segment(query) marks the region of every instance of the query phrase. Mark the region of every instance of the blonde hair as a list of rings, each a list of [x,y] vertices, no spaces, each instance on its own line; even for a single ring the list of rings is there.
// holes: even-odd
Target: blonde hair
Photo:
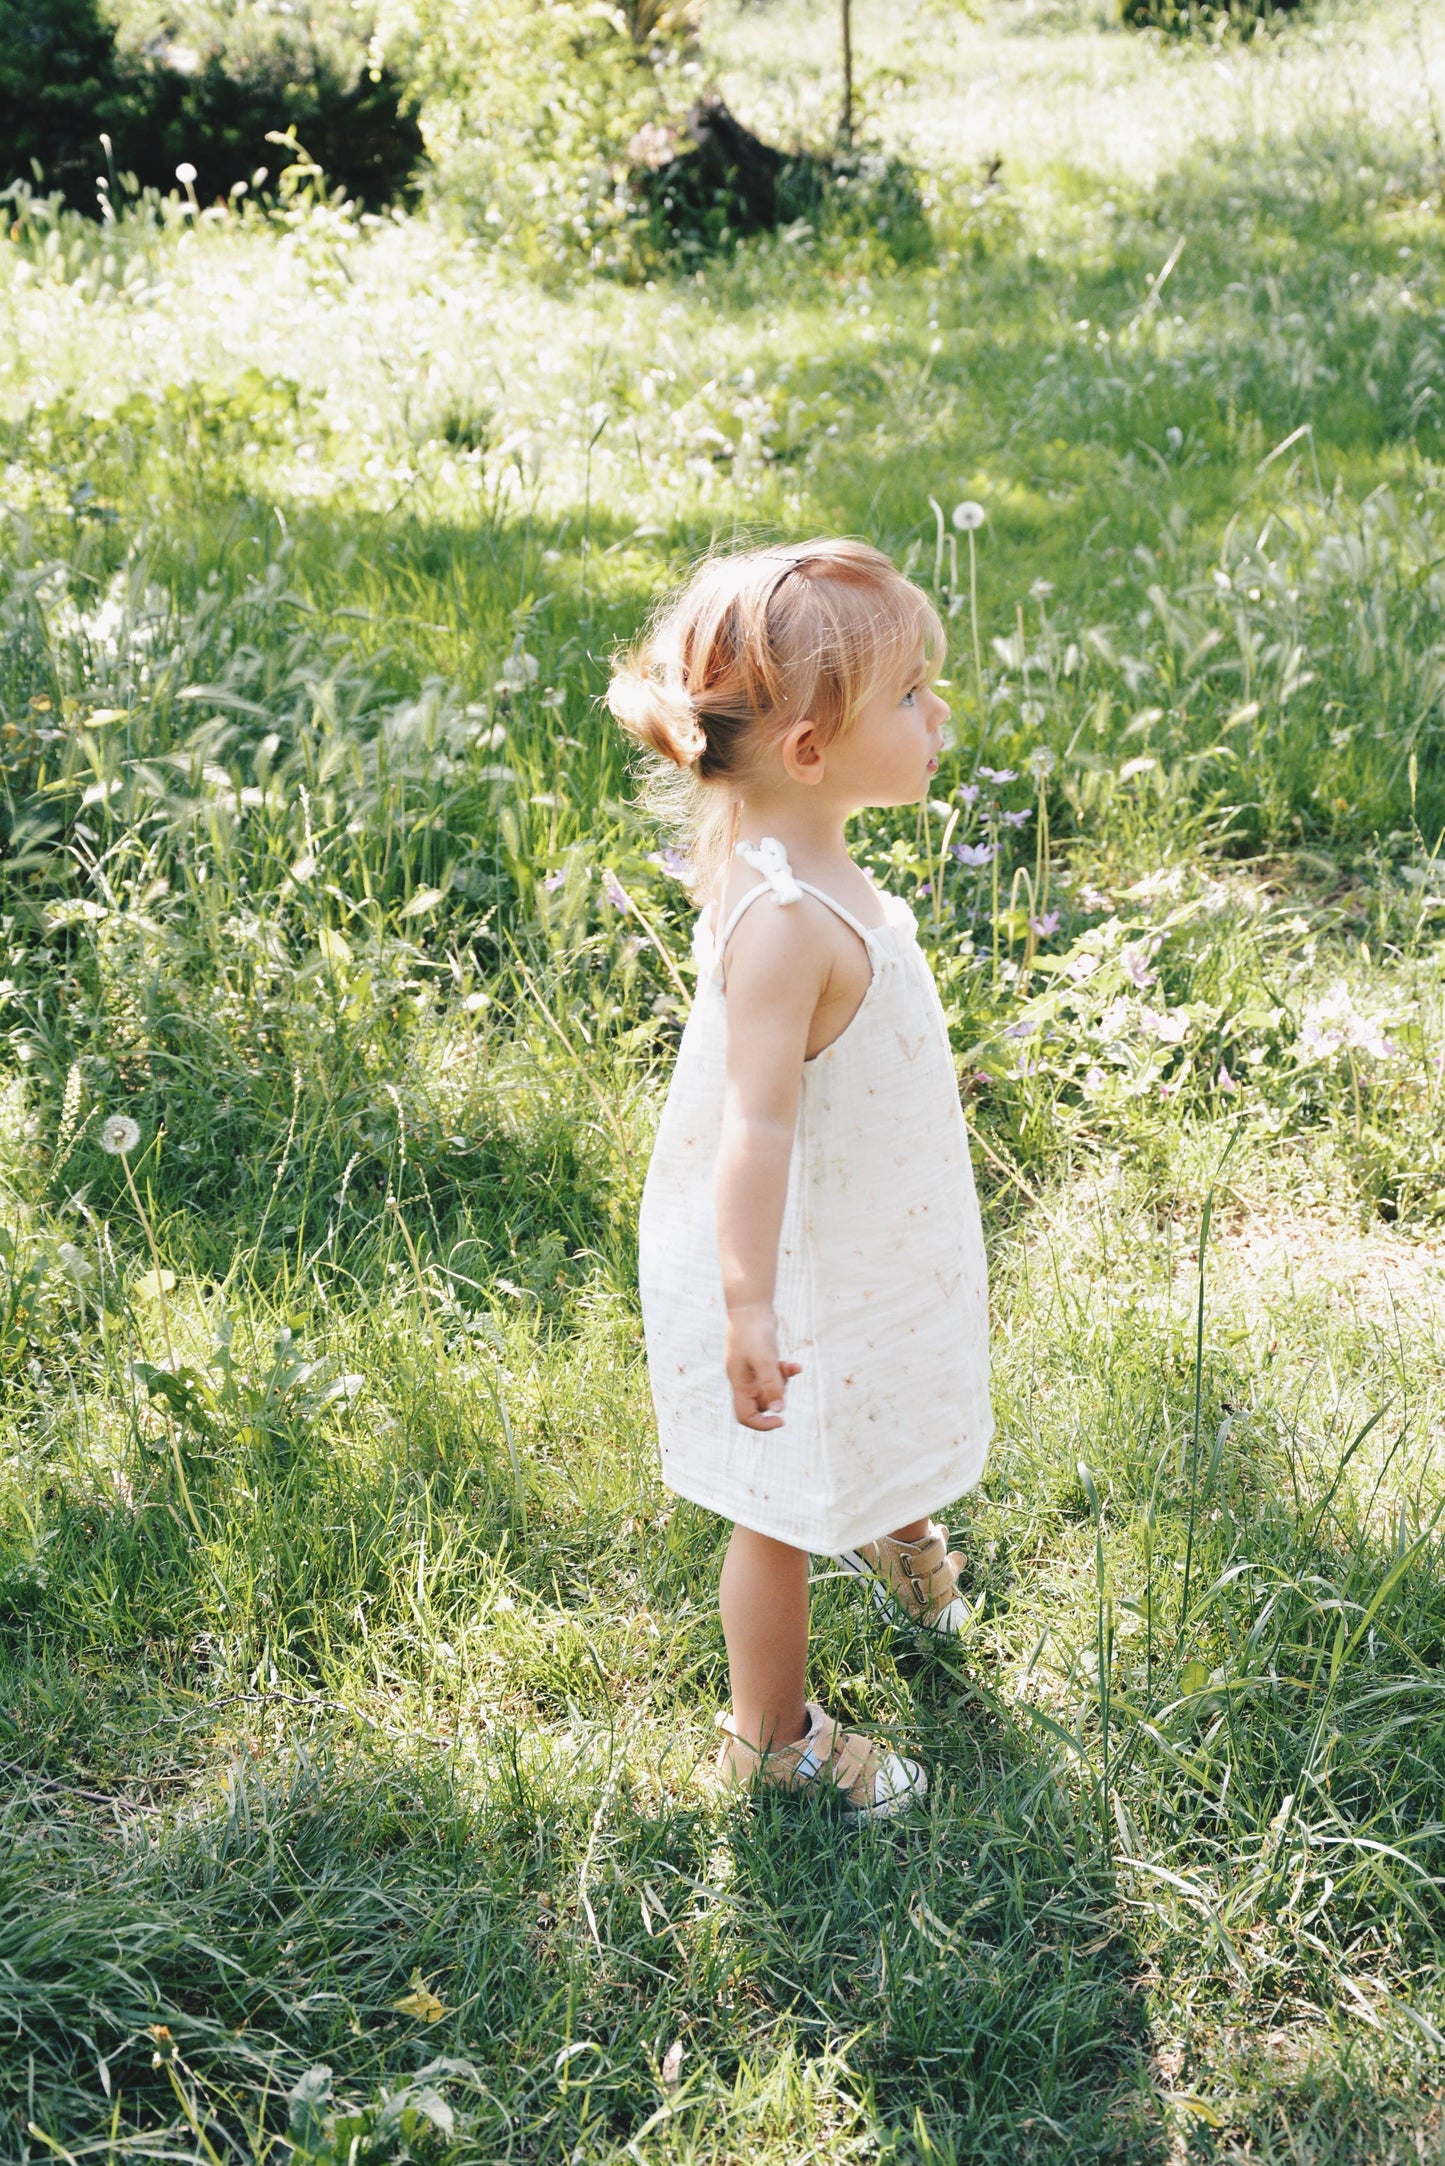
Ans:
[[[945,643],[941,622],[928,599],[877,548],[844,538],[714,556],[701,561],[684,587],[662,605],[640,642],[616,660],[605,700],[620,725],[654,755],[644,785],[644,802],[676,836],[691,861],[689,885],[695,896],[704,894],[729,846],[733,799],[763,740],[778,739],[795,721],[807,716],[825,746],[846,729],[892,668],[904,671],[923,647],[927,674],[937,673]]]

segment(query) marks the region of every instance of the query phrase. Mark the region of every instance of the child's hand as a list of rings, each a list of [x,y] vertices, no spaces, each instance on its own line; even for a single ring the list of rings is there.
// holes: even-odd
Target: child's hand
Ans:
[[[733,1395],[735,1416],[740,1424],[759,1431],[773,1430],[783,1424],[782,1405],[786,1381],[801,1372],[801,1364],[778,1359],[775,1313],[769,1304],[729,1312],[726,1345],[726,1368]]]

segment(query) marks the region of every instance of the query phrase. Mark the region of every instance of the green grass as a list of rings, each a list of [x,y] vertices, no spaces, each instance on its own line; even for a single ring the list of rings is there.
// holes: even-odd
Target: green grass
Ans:
[[[1440,177],[1407,12],[1319,18],[1260,53],[1175,53],[1084,25],[950,27],[918,108],[878,92],[879,128],[928,155],[937,249],[900,268],[879,238],[766,244],[676,283],[525,287],[444,221],[145,217],[106,233],[22,204],[0,261],[0,1761],[0,2154],[8,2159],[882,2161],[1368,2162],[1436,2155],[1442,2140],[1441,1298],[1445,1099],[1441,910]],[[705,1780],[726,1670],[713,1599],[723,1528],[660,1489],[634,1293],[635,1205],[688,986],[687,919],[595,695],[660,583],[713,538],[862,530],[907,561],[949,614],[957,743],[931,809],[862,823],[862,854],[917,909],[955,1033],[991,1247],[999,1433],[982,1489],[949,1517],[971,1561],[972,1630],[946,1654],[895,1637],[817,1560],[816,1694],[927,1758],[933,1792],[918,1823],[856,1837],[819,1812],[726,1810]],[[827,85],[824,18],[760,17],[750,78],[733,58],[752,14],[712,29],[730,95],[776,115],[787,45],[800,113]],[[972,170],[979,60],[1013,165],[987,190]],[[978,638],[947,514],[979,499]],[[1077,83],[1141,114],[1137,142],[1079,125]],[[129,1173],[98,1141],[114,1113],[140,1125]],[[998,882],[945,848],[995,836]],[[979,761],[1022,776],[960,802]],[[923,68],[933,30],[917,16],[898,47]],[[1185,115],[1162,156],[1148,100]]]

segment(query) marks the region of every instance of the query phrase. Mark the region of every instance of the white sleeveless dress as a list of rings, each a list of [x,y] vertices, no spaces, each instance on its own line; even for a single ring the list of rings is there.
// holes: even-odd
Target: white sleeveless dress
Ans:
[[[867,929],[830,895],[793,877],[781,845],[771,839],[741,854],[765,876],[743,896],[716,940],[700,915],[693,935],[698,982],[646,1179],[640,1214],[640,1293],[665,1484],[732,1521],[806,1550],[833,1554],[951,1504],[980,1479],[993,1423],[989,1396],[986,1261],[963,1116],[944,1015],[910,908],[899,898],[880,894],[888,922]],[[749,906],[788,907],[803,891],[817,897],[856,932],[868,950],[873,977],[860,1007],[838,1039],[805,1064],[781,1235],[775,1298],[781,1355],[802,1365],[786,1387],[783,1427],[763,1433],[737,1423],[724,1363],[726,1317],[716,1236],[714,1182],[724,1088],[726,1019],[721,960],[733,928]]]

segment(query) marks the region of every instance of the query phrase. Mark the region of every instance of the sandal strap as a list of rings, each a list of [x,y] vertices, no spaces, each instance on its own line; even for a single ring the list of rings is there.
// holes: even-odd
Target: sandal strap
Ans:
[[[739,1735],[729,1714],[719,1714],[715,1721],[734,1747],[743,1747],[757,1763],[752,1772],[765,1784],[792,1790],[819,1780],[831,1784],[854,1810],[870,1811],[876,1800],[878,1772],[884,1757],[881,1748],[861,1733],[844,1729],[816,1703],[806,1703],[809,1726],[803,1737],[764,1752]]]
[[[912,1543],[902,1543],[887,1535],[876,1542],[859,1544],[859,1552],[882,1579],[901,1595],[906,1591],[921,1618],[941,1612],[957,1594],[959,1575],[967,1562],[962,1553],[947,1551],[948,1529],[931,1522],[929,1533]]]

